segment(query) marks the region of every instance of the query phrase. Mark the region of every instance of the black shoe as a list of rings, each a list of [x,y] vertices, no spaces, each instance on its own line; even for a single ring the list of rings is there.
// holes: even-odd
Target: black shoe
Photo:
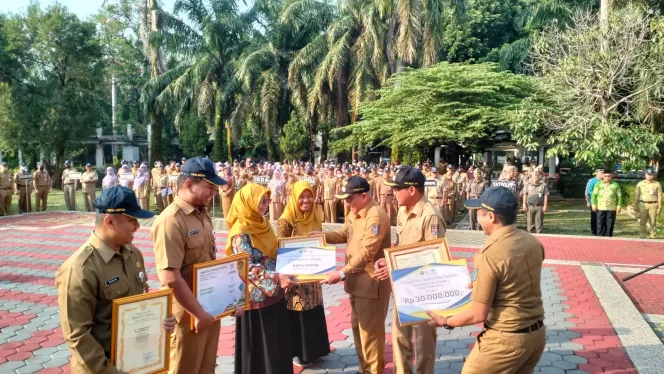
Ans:
[[[301,367],[308,367],[312,365],[312,364],[313,363],[300,360],[298,357],[294,357],[292,361],[294,365]]]

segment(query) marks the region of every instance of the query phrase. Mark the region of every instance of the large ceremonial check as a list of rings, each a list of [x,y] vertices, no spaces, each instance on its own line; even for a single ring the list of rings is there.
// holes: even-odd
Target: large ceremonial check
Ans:
[[[306,236],[286,238],[279,238],[276,265],[276,273],[292,275],[299,283],[307,283],[319,281],[326,278],[327,273],[336,269],[336,247],[332,246],[326,246],[324,235],[318,235],[314,236]]]
[[[237,309],[248,309],[248,291],[248,277],[249,257],[247,253],[240,254],[221,259],[192,265],[192,292],[205,311],[217,319],[234,314]],[[191,317],[191,330],[195,330],[195,319]]]
[[[111,362],[119,371],[140,374],[164,373],[169,369],[170,349],[170,333],[165,330],[163,326],[164,319],[171,315],[172,297],[172,290],[166,290],[133,296],[113,300],[111,346]]]
[[[416,267],[392,270],[390,274],[398,316],[401,325],[410,325],[427,322],[430,318],[425,311],[431,311],[442,316],[451,316],[460,313],[471,306],[471,290],[466,287],[471,282],[465,259],[443,263],[434,263]]]

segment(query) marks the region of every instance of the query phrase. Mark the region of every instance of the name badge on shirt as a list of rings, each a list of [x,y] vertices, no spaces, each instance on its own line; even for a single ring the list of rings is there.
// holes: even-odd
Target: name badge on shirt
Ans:
[[[105,282],[106,287],[107,286],[109,286],[114,283],[120,280],[120,277],[118,276],[115,277],[107,280]]]
[[[188,232],[189,237],[190,236],[198,233],[200,231],[196,229],[197,230],[192,230]]]
[[[650,194],[653,195],[655,194],[655,191],[654,190],[650,190]]]

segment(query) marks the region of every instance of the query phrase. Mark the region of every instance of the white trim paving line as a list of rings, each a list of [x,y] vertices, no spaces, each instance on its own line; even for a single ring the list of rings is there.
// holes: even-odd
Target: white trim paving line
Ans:
[[[588,263],[580,265],[599,300],[629,357],[638,372],[642,374],[660,374],[664,365],[664,346],[660,340],[615,279],[609,270],[604,265],[597,263]]]
[[[664,324],[664,315],[656,314],[644,314],[646,313],[642,314],[647,321],[653,323],[660,324]]]
[[[609,270],[612,272],[621,273],[636,273],[645,270],[646,266],[640,267],[633,267],[613,266],[609,266]],[[659,275],[664,275],[664,269],[659,268],[661,269],[658,269],[652,270],[644,274]]]

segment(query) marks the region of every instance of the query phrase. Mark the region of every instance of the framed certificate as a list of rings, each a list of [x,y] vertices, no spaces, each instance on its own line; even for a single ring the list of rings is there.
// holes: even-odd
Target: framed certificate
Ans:
[[[163,328],[163,321],[171,314],[172,298],[172,290],[164,290],[151,293],[137,295],[113,300],[112,311],[111,362],[119,371],[141,374],[161,373],[169,370],[170,352],[170,333]]]
[[[384,249],[389,271],[398,269],[407,268],[435,263],[441,263],[451,261],[451,254],[447,242],[445,238],[441,238],[428,241],[415,243],[413,244]]]
[[[192,289],[193,293],[205,311],[217,319],[234,314],[236,309],[247,309],[249,296],[247,284],[248,280],[249,257],[247,253],[240,254],[217,260],[192,265],[191,275],[192,279]],[[195,319],[191,317],[191,329],[194,330]]]
[[[291,248],[314,247],[324,247],[327,245],[323,234],[318,235],[306,236],[302,236],[283,238],[278,238],[278,248]]]
[[[471,290],[466,287],[470,282],[470,277],[465,259],[443,263],[435,263],[407,268],[397,269],[390,271],[390,278],[393,290],[395,304],[400,324],[404,326],[425,323],[431,319],[425,311],[430,311],[443,316],[453,316],[471,307]]]

